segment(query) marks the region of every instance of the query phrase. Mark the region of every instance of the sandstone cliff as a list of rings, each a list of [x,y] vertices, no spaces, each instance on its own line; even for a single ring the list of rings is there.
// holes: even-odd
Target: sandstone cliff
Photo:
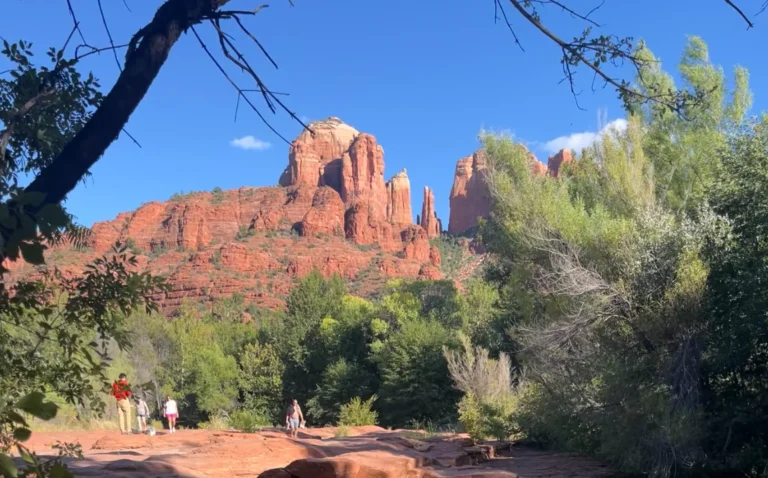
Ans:
[[[461,234],[477,226],[479,218],[484,218],[489,216],[491,209],[491,199],[486,180],[487,170],[486,159],[481,149],[473,154],[459,160],[455,170],[453,186],[449,197],[450,209],[448,232],[455,234]],[[550,174],[556,178],[562,162],[571,160],[570,151],[564,150],[548,160],[549,167],[541,163],[532,152],[527,152],[530,167],[533,174],[540,175]]]
[[[379,289],[389,277],[433,279],[441,276],[439,251],[429,245],[430,233],[412,222],[409,180],[404,170],[385,183],[383,150],[372,135],[360,132],[335,117],[310,124],[313,134],[305,130],[292,143],[289,150],[289,164],[280,179],[280,187],[254,188],[175,195],[170,201],[146,203],[133,212],[119,214],[114,220],[95,223],[89,250],[79,252],[63,246],[48,252],[46,261],[69,274],[80,273],[87,262],[104,253],[117,241],[128,244],[138,261],[137,268],[166,276],[171,290],[157,298],[163,310],[172,311],[185,300],[206,301],[238,292],[258,306],[281,307],[296,277],[317,269],[327,276],[338,274],[348,280],[353,293],[363,295]],[[14,267],[13,277],[29,277],[39,273],[33,267],[20,263]]]
[[[448,232],[455,234],[460,234],[476,226],[478,218],[489,216],[491,205],[490,195],[485,178],[486,172],[486,164],[483,151],[479,150],[473,154],[459,160],[455,169],[454,180],[449,199],[450,207]]]
[[[554,155],[548,158],[547,168],[549,173],[552,177],[558,177],[559,171],[563,163],[567,163],[573,160],[573,157],[571,151],[564,148]]]

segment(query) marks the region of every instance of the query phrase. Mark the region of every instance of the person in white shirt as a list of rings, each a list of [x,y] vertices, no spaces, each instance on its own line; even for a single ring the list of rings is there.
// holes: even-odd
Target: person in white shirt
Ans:
[[[169,396],[168,396],[166,401],[164,405],[163,415],[168,421],[170,433],[175,433],[175,429],[176,421],[178,417],[178,409],[176,401]]]

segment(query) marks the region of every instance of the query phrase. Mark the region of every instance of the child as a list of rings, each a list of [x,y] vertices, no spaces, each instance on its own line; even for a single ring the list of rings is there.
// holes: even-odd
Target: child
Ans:
[[[136,406],[138,423],[139,432],[143,433],[147,431],[147,418],[149,415],[149,411],[147,403],[140,397],[136,398],[137,404]]]
[[[170,433],[175,433],[176,421],[178,417],[178,410],[176,401],[172,400],[169,395],[164,405],[163,417],[167,418],[170,430]]]

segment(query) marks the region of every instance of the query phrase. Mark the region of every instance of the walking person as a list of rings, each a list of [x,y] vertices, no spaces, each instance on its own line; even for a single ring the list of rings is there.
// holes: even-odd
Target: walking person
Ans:
[[[164,405],[163,415],[168,421],[169,428],[171,433],[176,433],[175,427],[178,416],[178,411],[177,402],[168,396],[166,401]]]
[[[136,400],[137,403],[136,406],[138,425],[139,432],[143,433],[147,431],[147,418],[149,415],[149,409],[147,404],[143,398],[139,397]]]
[[[129,399],[132,393],[125,373],[121,373],[116,381],[113,382],[111,394],[116,399],[119,424],[121,434],[130,434],[131,430],[130,426],[131,420],[131,405]]]
[[[298,404],[297,400],[294,399],[287,409],[286,416],[286,425],[290,431],[293,439],[297,438],[299,426],[304,420],[303,412]]]

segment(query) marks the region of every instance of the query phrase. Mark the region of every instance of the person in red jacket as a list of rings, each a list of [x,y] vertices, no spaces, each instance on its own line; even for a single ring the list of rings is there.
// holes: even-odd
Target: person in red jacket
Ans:
[[[131,432],[130,424],[131,407],[129,398],[131,397],[132,393],[125,373],[121,373],[117,381],[113,382],[111,395],[114,396],[117,402],[117,409],[121,434],[130,434]]]

